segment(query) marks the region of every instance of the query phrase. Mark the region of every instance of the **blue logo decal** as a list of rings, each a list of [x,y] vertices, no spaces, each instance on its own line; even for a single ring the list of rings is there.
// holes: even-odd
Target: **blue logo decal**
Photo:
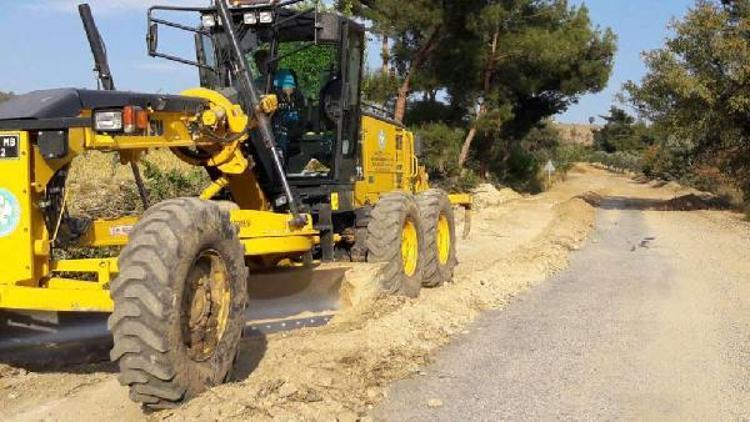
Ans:
[[[5,189],[0,188],[0,237],[6,237],[15,231],[20,221],[20,208],[17,199],[12,193]]]

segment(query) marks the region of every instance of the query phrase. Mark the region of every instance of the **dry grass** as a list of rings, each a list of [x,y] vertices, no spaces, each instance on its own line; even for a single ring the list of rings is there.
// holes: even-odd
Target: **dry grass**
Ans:
[[[100,218],[112,218],[140,213],[143,209],[138,197],[134,179],[129,165],[120,165],[118,154],[90,151],[74,159],[68,181],[69,194],[68,203],[70,212],[75,215]],[[144,175],[147,188],[153,196],[157,194],[156,200],[166,199],[162,192],[169,192],[179,196],[195,195],[200,188],[209,182],[203,170],[184,163],[168,150],[156,150],[150,152],[144,159],[145,166],[141,164],[141,170]],[[187,189],[175,190],[163,185],[173,180],[184,178]]]

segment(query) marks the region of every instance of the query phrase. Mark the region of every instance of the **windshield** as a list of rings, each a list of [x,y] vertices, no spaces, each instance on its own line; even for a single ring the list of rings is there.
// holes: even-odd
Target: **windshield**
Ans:
[[[286,170],[290,177],[316,177],[327,176],[331,173],[334,163],[338,116],[336,112],[341,94],[339,70],[337,66],[338,48],[334,45],[302,41],[279,42],[275,47],[272,43],[261,44],[253,50],[251,63],[258,87],[267,94],[276,94],[279,100],[279,108],[272,120],[278,148],[283,157]]]
[[[279,107],[272,117],[272,128],[286,173],[291,178],[336,177],[342,168],[352,171],[358,133],[359,84],[362,64],[362,51],[361,32],[350,38],[350,26],[341,24],[341,17],[333,13],[317,15],[314,10],[302,11],[279,9],[272,23],[258,24],[244,19],[237,22],[237,41],[247,63],[255,86],[263,95],[275,94],[279,101]],[[239,99],[238,84],[230,46],[220,26],[212,26],[210,31],[196,35],[198,61],[201,65],[201,86],[219,91],[233,101]]]

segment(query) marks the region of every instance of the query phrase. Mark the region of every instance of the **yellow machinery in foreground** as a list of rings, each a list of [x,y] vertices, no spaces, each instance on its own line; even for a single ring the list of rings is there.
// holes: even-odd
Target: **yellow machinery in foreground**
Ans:
[[[421,286],[437,286],[451,279],[456,262],[453,206],[471,203],[467,195],[450,196],[429,186],[414,136],[397,122],[364,111],[360,96],[365,32],[360,25],[340,15],[280,6],[277,2],[216,0],[210,8],[156,7],[149,10],[149,54],[194,65],[200,69],[201,86],[176,96],[115,91],[100,38],[86,5],[80,7],[104,90],[57,89],[20,95],[0,107],[0,309],[111,312],[109,327],[115,337],[111,358],[119,363],[121,384],[129,386],[132,399],[152,409],[173,406],[226,379],[235,359],[244,324],[249,266],[272,266],[283,260],[297,261],[349,259],[384,263],[379,287],[387,293],[417,296]],[[113,220],[86,221],[69,215],[66,181],[71,162],[88,151],[118,152],[122,164],[132,165],[146,213]],[[151,205],[138,171],[138,161],[152,149],[168,149],[185,162],[205,168],[212,181],[198,198],[179,198]],[[196,59],[182,59],[158,52],[158,32],[160,25],[190,31],[196,43]],[[321,79],[305,87],[293,66],[295,53],[314,50],[331,61]],[[71,247],[122,247],[118,258],[84,259],[57,259],[56,251]],[[193,28],[157,17],[159,12],[196,12],[202,24]],[[254,53],[264,59],[251,63],[249,59]]]

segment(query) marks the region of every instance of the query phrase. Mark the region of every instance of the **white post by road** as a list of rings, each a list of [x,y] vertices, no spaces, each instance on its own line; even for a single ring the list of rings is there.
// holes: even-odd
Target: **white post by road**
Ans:
[[[552,174],[556,171],[556,168],[553,163],[552,160],[548,160],[548,161],[544,168],[548,175],[548,189],[551,188],[551,178]]]

